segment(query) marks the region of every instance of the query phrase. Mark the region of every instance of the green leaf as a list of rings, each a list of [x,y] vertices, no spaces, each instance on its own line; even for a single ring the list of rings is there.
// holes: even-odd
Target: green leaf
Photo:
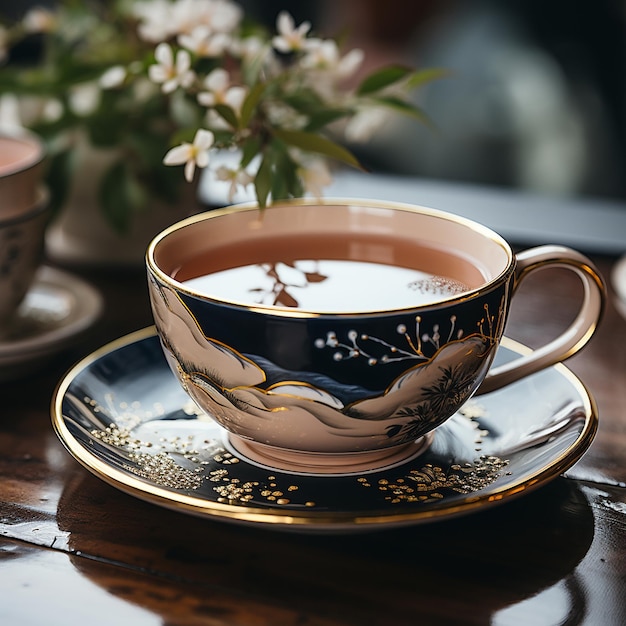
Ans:
[[[261,149],[261,141],[259,137],[252,136],[247,139],[242,148],[242,157],[240,163],[241,168],[246,168],[251,162],[259,153]]]
[[[263,69],[265,66],[265,55],[261,53],[256,55],[250,60],[243,60],[241,68],[242,76],[244,84],[249,85],[253,85],[259,82]],[[264,39],[268,38],[266,33],[260,36]]]
[[[103,91],[101,96],[101,100],[97,109],[88,116],[83,118],[83,123],[88,130],[90,142],[95,146],[106,147],[116,146],[124,140],[126,134],[129,121],[129,116],[127,112],[120,104],[115,94],[112,92]]]
[[[280,129],[273,129],[274,136],[287,144],[305,151],[320,154],[324,156],[338,160],[358,169],[364,169],[361,165],[356,157],[348,150],[342,146],[322,136],[316,134],[303,131],[291,131]]]
[[[183,187],[188,185],[178,169],[166,166],[162,164],[156,165],[141,177],[142,184],[149,193],[150,197],[174,206],[179,203],[182,193]]]
[[[238,128],[239,122],[236,114],[234,110],[229,106],[221,104],[217,104],[214,108],[217,113],[233,128]]]
[[[102,178],[99,189],[100,204],[106,219],[116,231],[123,234],[129,231],[132,221],[133,214],[140,209],[145,199],[143,191],[134,179],[124,161],[118,161],[111,166]]]
[[[90,142],[93,146],[105,148],[106,147],[116,147],[121,141],[123,136],[120,131],[121,127],[119,121],[113,116],[99,115],[85,118],[84,125],[87,130]]]
[[[421,108],[411,103],[396,97],[380,97],[373,99],[373,101],[395,110],[395,111],[414,117],[427,126],[431,128],[435,128],[431,120]]]
[[[240,127],[245,128],[247,127],[265,91],[266,85],[258,82],[250,91],[245,98],[242,106],[240,122]]]
[[[81,71],[70,75],[65,75],[56,68],[52,71],[41,68],[35,68],[19,66],[15,68],[2,67],[1,93],[8,92],[19,94],[27,94],[47,96],[62,96],[66,94],[68,88],[76,84],[97,78],[99,74],[93,75],[93,71],[86,73]]]
[[[407,80],[407,87],[410,89],[415,89],[425,84],[441,78],[451,77],[452,73],[450,70],[443,68],[427,68],[413,73]]]
[[[288,92],[279,94],[277,97],[297,111],[306,115],[311,115],[326,108],[327,104],[313,88],[301,87],[297,91],[292,93]]]
[[[353,114],[352,109],[325,109],[313,114],[312,114],[306,127],[306,132],[315,132],[321,130],[329,124],[345,117],[347,117]]]
[[[221,59],[217,58],[202,57],[196,56],[192,62],[196,73],[196,74],[200,76],[205,76],[209,74],[214,70],[221,67]],[[154,59],[151,60],[154,62]]]
[[[234,134],[232,131],[219,129],[213,127],[208,129],[214,133],[214,149],[228,148],[234,146]],[[185,140],[193,144],[193,138],[196,132],[194,129]],[[182,143],[182,140],[173,144]]]
[[[399,66],[389,66],[375,72],[364,79],[359,86],[357,90],[357,94],[362,96],[377,92],[404,79],[412,73],[410,69]]]
[[[169,142],[164,138],[157,135],[134,131],[125,136],[128,144],[135,153],[142,166],[147,167],[155,167],[162,164],[163,158],[169,147]],[[182,141],[177,142],[182,144]]]
[[[48,158],[48,165],[46,173],[46,183],[50,192],[50,202],[52,214],[56,215],[65,203],[69,190],[74,169],[74,153],[71,148],[52,155]]]
[[[278,200],[293,197],[301,197],[304,191],[302,184],[297,172],[299,165],[290,155],[284,144],[278,141],[274,141],[271,146],[270,153],[274,168],[271,191],[273,200]]]
[[[263,158],[260,166],[254,181],[255,191],[258,203],[260,208],[263,208],[267,206],[267,202],[272,186],[272,171],[273,169],[271,159],[267,153],[266,153]]]

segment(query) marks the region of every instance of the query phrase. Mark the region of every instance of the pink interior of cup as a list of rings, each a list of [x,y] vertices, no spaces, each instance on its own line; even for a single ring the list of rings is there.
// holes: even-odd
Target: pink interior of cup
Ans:
[[[41,161],[43,154],[43,149],[39,141],[27,135],[22,136],[0,135],[0,176],[8,176],[29,168]]]
[[[29,210],[37,200],[37,190],[43,181],[43,163],[45,155],[44,145],[36,135],[24,131],[14,134],[0,133],[0,219],[8,219],[22,215]]]

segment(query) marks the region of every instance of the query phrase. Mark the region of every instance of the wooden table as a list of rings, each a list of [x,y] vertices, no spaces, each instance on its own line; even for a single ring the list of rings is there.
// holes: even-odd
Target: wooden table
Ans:
[[[25,379],[0,384],[0,623],[7,626],[128,624],[142,625],[305,625],[514,624],[529,625],[583,624],[609,626],[626,624],[626,323],[610,300],[602,324],[589,345],[567,363],[595,395],[600,415],[600,429],[588,452],[569,471],[532,493],[498,506],[444,521],[362,534],[302,535],[228,524],[194,517],[136,500],[93,476],[68,454],[52,430],[48,407],[57,382],[74,362],[108,341],[151,324],[144,271],[73,270],[100,290],[105,300],[105,315],[79,345],[61,352],[44,368]],[[528,345],[536,345],[567,322],[566,308],[577,301],[576,283],[543,272],[521,293],[506,334]],[[596,256],[597,265],[607,279],[615,258]]]

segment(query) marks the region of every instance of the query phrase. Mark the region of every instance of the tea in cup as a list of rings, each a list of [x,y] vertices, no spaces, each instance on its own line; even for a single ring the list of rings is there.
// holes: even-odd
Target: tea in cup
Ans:
[[[0,133],[0,220],[5,220],[22,214],[31,210],[37,201],[37,194],[43,178],[43,166],[45,155],[45,149],[42,141],[36,134],[23,130],[9,132],[5,130]]]
[[[158,235],[148,247],[146,259],[151,304],[157,330],[168,363],[191,398],[227,432],[228,445],[254,462],[285,471],[340,473],[390,466],[418,453],[434,431],[475,394],[494,390],[565,359],[584,347],[599,322],[605,298],[604,283],[588,257],[563,246],[541,246],[516,254],[502,237],[482,225],[443,211],[398,203],[332,199],[285,201],[261,210],[251,203],[205,213],[175,224]],[[512,299],[525,277],[542,267],[563,267],[577,274],[585,289],[577,317],[568,329],[545,346],[500,367],[491,366],[505,328]]]

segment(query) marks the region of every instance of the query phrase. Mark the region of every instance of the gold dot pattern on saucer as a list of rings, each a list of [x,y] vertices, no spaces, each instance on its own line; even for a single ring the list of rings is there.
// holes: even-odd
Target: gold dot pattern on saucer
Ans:
[[[188,490],[196,490],[202,482],[202,477],[198,475],[199,469],[192,470],[182,467],[176,463],[168,453],[160,451],[153,454],[144,450],[152,449],[152,443],[144,442],[134,438],[128,429],[121,429],[116,426],[112,426],[102,430],[92,430],[91,435],[95,438],[110,446],[114,446],[127,452],[129,463],[123,464],[124,469],[134,474],[164,487]]]
[[[385,500],[393,504],[411,502],[429,502],[444,499],[443,490],[451,490],[458,493],[467,494],[483,489],[499,478],[503,468],[507,466],[508,462],[497,457],[491,456],[484,456],[479,459],[463,466],[453,465],[447,471],[440,467],[429,464],[424,465],[421,469],[412,469],[406,474],[394,479],[383,478],[376,480],[362,477],[357,480],[363,487],[374,488],[383,494]]]
[[[90,430],[92,437],[106,445],[123,451],[125,461],[122,465],[125,470],[158,486],[186,492],[210,489],[219,504],[248,506],[254,505],[316,508],[319,500],[329,498],[338,480],[348,481],[373,491],[388,505],[430,503],[442,500],[450,493],[468,494],[482,490],[500,477],[508,462],[496,456],[482,455],[473,461],[446,467],[432,463],[402,465],[394,470],[330,478],[326,483],[318,476],[269,473],[258,466],[254,468],[254,478],[250,478],[240,471],[241,465],[248,466],[247,460],[226,449],[219,438],[202,436],[194,429],[188,435],[180,434],[176,427],[177,420],[167,420],[160,405],[144,410],[139,402],[123,402],[116,405],[112,396],[108,394],[105,407],[85,397],[86,402],[100,418],[107,416],[114,421],[107,428]],[[479,403],[470,402],[459,416],[474,435],[475,450],[480,451],[483,438],[490,434],[480,427],[477,420],[485,414]],[[184,424],[197,426],[202,422],[212,433],[217,427],[188,408],[184,410]],[[140,426],[146,438],[139,438],[134,434]],[[311,490],[311,481],[317,484]],[[319,489],[325,483],[327,488]]]

